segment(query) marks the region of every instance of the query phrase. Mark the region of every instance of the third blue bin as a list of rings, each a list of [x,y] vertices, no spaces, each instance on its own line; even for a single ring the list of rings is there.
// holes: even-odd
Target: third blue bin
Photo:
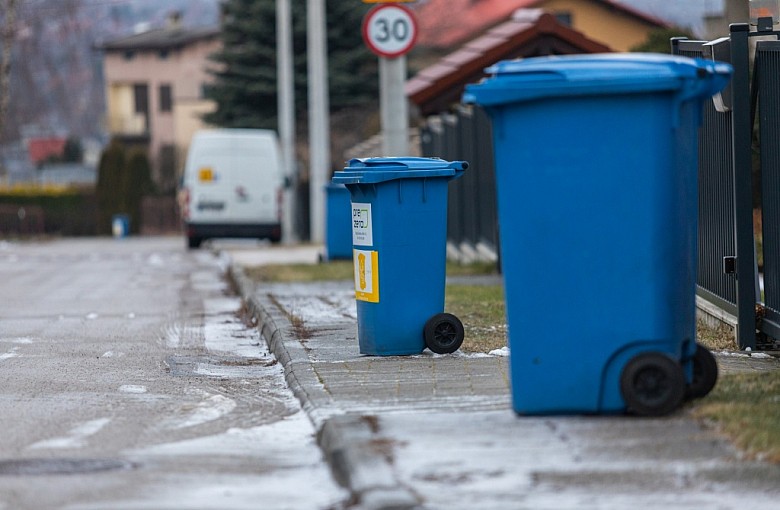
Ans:
[[[404,355],[421,353],[427,346],[438,353],[453,352],[463,342],[463,326],[455,316],[443,313],[446,269],[446,237],[448,182],[460,176],[468,166],[466,162],[450,162],[435,158],[410,158],[353,159],[343,171],[336,172],[332,180],[338,184],[345,184],[351,195],[351,222],[360,353],[372,355]]]
[[[482,105],[492,117],[500,231],[509,336],[512,397],[515,411],[522,414],[634,412],[647,415],[667,414],[679,406],[689,386],[702,383],[693,378],[694,361],[709,371],[703,384],[714,385],[713,356],[695,344],[695,301],[697,229],[697,134],[703,101],[726,86],[732,68],[726,64],[661,55],[629,54],[550,57],[501,62],[486,71],[492,76],[465,89],[464,102]]]
[[[350,203],[350,194],[346,187],[342,184],[329,183],[325,188],[326,194],[326,236],[325,247],[327,260],[348,259],[352,258],[352,243],[350,221],[351,208]]]

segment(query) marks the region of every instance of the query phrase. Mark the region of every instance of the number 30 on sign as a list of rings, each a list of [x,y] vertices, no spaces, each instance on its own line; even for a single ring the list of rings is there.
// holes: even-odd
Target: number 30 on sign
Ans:
[[[371,9],[366,15],[363,21],[362,32],[364,40],[371,51],[381,57],[390,58],[396,58],[408,52],[414,45],[419,31],[412,11],[402,5],[382,4]]]

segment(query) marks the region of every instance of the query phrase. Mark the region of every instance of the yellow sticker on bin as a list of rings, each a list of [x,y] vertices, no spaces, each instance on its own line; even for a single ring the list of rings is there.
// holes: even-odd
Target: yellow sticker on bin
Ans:
[[[378,271],[378,252],[365,250],[353,250],[354,275],[355,279],[355,295],[357,300],[374,303],[379,303],[379,289],[378,282],[379,278]]]
[[[210,182],[214,180],[214,173],[212,167],[201,167],[199,170],[199,180],[202,182]]]

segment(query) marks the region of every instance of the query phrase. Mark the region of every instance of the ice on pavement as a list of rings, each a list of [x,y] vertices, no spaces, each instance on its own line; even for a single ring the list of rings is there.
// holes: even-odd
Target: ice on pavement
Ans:
[[[313,426],[303,411],[299,411],[273,424],[249,428],[232,428],[220,434],[158,445],[128,452],[129,456],[141,462],[173,456],[213,457],[213,462],[218,465],[222,456],[244,457],[253,465],[241,474],[201,474],[193,477],[191,487],[183,489],[180,484],[175,492],[165,488],[150,487],[149,508],[162,509],[228,508],[237,509],[313,509],[334,507],[348,497],[345,491],[334,483],[315,440]],[[133,508],[145,508],[136,502],[126,505]]]
[[[704,508],[734,509],[776,507],[779,492],[744,483],[736,474],[737,466],[724,454],[732,450],[717,448],[717,439],[700,430],[695,423],[682,419],[642,420],[614,417],[520,417],[506,410],[475,412],[400,412],[379,414],[378,432],[393,445],[392,463],[400,483],[424,497],[423,508],[457,510],[496,510],[510,508],[573,510],[589,509],[622,510],[629,508],[655,508],[697,510]],[[657,444],[658,433],[671,438],[667,447]],[[692,442],[694,447],[679,448],[679,442]]]

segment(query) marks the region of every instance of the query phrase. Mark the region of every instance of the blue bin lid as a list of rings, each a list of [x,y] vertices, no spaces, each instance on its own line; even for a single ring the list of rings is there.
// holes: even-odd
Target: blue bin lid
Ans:
[[[575,55],[540,57],[499,62],[484,71],[492,76],[477,84],[467,85],[462,102],[491,106],[550,97],[589,95],[605,95],[661,91],[679,91],[682,99],[712,96],[726,86],[733,68],[724,63],[678,56],[658,54],[625,53],[612,54]]]
[[[341,171],[335,173],[332,179],[332,183],[343,184],[371,184],[406,178],[426,178],[437,177],[453,179],[459,177],[468,167],[468,163],[464,161],[447,161],[437,158],[403,157],[387,157],[383,158],[375,158],[353,159],[348,162],[348,166]]]

